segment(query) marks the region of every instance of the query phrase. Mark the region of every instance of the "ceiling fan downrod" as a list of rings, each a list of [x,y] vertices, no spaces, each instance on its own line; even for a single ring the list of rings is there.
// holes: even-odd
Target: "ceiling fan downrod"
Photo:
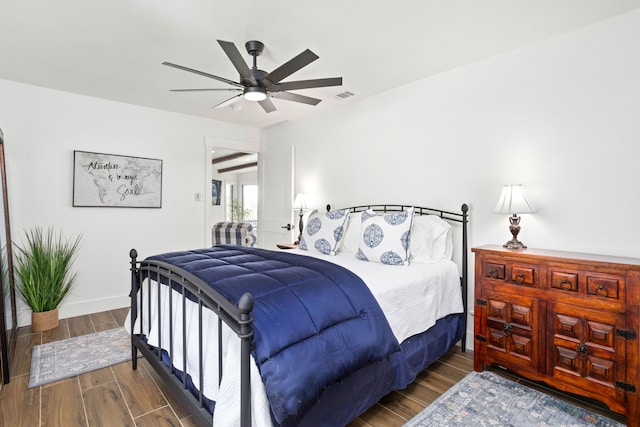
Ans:
[[[252,40],[245,43],[245,47],[247,51],[253,58],[253,69],[257,69],[257,56],[261,55],[264,49],[264,45],[261,41]]]

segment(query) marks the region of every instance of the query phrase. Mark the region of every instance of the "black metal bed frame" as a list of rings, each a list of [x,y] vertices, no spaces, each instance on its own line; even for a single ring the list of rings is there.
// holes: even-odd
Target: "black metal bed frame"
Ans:
[[[241,427],[251,427],[250,358],[253,336],[253,320],[250,314],[253,307],[253,297],[247,292],[240,299],[237,307],[230,302],[200,279],[192,274],[161,261],[137,261],[137,251],[133,248],[130,252],[131,276],[131,317],[132,369],[137,369],[138,350],[166,383],[176,398],[189,412],[199,426],[212,426],[212,414],[206,410],[203,392],[203,352],[202,348],[203,326],[202,316],[205,307],[215,313],[218,319],[218,362],[219,384],[222,376],[222,321],[241,339],[241,404]],[[162,360],[163,352],[147,344],[144,336],[135,333],[134,326],[139,314],[146,308],[151,319],[151,305],[157,304],[158,313],[162,312],[161,293],[158,288],[157,301],[151,301],[151,291],[146,296],[143,292],[142,281],[146,277],[152,277],[155,281],[170,284],[172,288],[180,293],[179,299],[182,305],[182,354],[187,354],[186,335],[186,301],[189,300],[198,304],[198,358],[200,377],[192,380],[197,386],[197,398],[188,390],[187,375],[183,374],[179,377],[173,374],[179,370],[173,367],[174,342],[173,331],[173,292],[169,292],[169,352],[164,354],[169,360],[169,367]],[[448,221],[462,224],[462,243],[461,282],[464,312],[465,333],[461,341],[462,351],[466,350],[468,250],[467,243],[468,206],[463,204],[460,213],[421,207],[414,207],[416,215],[436,215]],[[352,213],[370,209],[379,212],[398,212],[413,206],[407,205],[363,205],[349,208]],[[158,347],[162,349],[161,336],[161,321],[158,315]],[[183,357],[182,373],[186,372],[186,357]],[[139,331],[145,331],[141,316]]]

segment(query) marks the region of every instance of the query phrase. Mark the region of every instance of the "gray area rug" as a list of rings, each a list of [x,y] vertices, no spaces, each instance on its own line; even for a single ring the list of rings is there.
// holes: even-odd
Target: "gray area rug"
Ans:
[[[102,368],[131,359],[131,343],[129,334],[123,327],[109,330],[39,345],[33,347],[29,387],[34,387]]]
[[[443,394],[430,405],[408,422],[404,427],[451,426],[490,426],[495,427],[512,426],[516,427],[539,426],[608,426],[623,427],[624,425],[608,418],[591,412],[554,397],[509,380],[489,371],[472,372]]]

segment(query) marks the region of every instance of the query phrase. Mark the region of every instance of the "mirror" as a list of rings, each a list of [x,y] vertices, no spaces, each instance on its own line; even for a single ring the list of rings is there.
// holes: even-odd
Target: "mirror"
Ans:
[[[10,378],[9,368],[16,342],[17,321],[15,291],[14,286],[13,264],[9,217],[4,150],[4,142],[2,130],[0,128],[0,198],[2,205],[0,212],[0,266],[1,270],[0,279],[0,288],[2,291],[2,298],[0,301],[0,310],[3,314],[0,318],[0,336],[1,358],[0,363],[2,374],[3,383],[8,383]]]

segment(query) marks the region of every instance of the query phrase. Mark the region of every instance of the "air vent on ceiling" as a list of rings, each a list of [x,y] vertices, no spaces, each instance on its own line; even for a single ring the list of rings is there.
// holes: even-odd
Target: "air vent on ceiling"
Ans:
[[[351,97],[355,95],[354,93],[347,91],[339,93],[335,95],[334,94],[334,98],[339,99],[345,99]]]

